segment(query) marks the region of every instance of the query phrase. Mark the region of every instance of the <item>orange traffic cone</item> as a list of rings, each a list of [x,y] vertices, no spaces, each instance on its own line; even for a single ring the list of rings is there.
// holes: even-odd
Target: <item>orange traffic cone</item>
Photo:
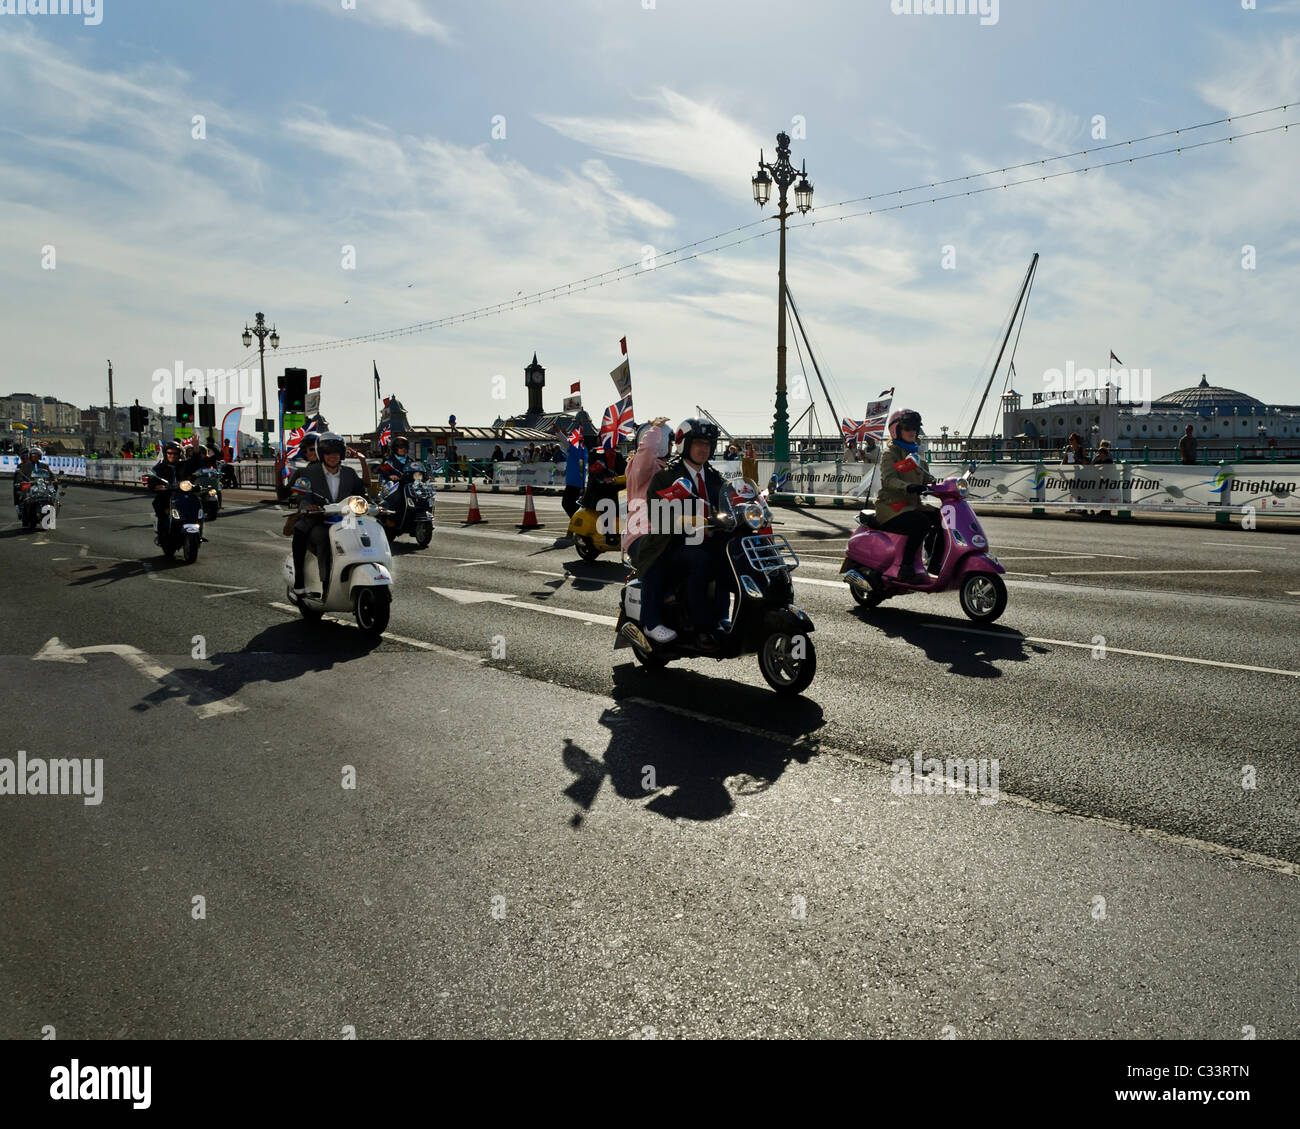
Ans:
[[[534,506],[534,503],[531,491],[531,486],[526,486],[526,498],[523,522],[517,527],[521,530],[537,528],[542,527],[542,523],[538,521]]]
[[[470,488],[470,496],[469,509],[466,522],[464,524],[480,523],[485,522],[480,509],[476,489],[471,481]]]

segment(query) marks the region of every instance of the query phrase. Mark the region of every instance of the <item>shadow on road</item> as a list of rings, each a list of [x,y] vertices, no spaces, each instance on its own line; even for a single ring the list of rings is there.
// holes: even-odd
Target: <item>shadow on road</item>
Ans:
[[[1004,628],[1005,634],[989,635],[981,632],[1000,632],[997,626],[974,628],[966,618],[943,617],[896,608],[879,608],[869,612],[859,608],[851,613],[867,626],[877,629],[890,638],[899,638],[922,649],[929,661],[948,664],[947,673],[974,678],[997,678],[1003,675],[998,662],[1027,662],[1032,654],[1046,654],[1048,649],[1039,645],[1027,645],[1020,633]],[[942,630],[949,627],[971,629],[968,635],[958,630]]]
[[[605,780],[624,800],[648,800],[644,808],[666,818],[705,821],[727,816],[735,810],[735,797],[762,792],[777,782],[790,762],[806,763],[820,750],[815,734],[825,724],[822,707],[807,698],[778,699],[771,691],[710,678],[685,669],[652,672],[621,665],[614,672],[616,706],[601,712],[600,725],[609,731],[604,752],[599,759],[570,737],[565,739],[561,760],[576,779],[563,793],[577,805],[569,826],[580,829]],[[720,723],[726,717],[744,717],[765,730],[790,736],[788,741],[739,732]],[[678,710],[697,709],[719,718],[719,724],[666,711],[653,704],[661,696]]]
[[[315,625],[294,620],[276,624],[255,635],[239,652],[222,652],[209,657],[208,666],[178,670],[165,686],[143,698],[137,709],[147,709],[171,700],[183,700],[190,706],[204,705],[234,695],[249,685],[284,683],[366,657],[382,643],[382,639],[365,636],[353,626],[324,620]]]

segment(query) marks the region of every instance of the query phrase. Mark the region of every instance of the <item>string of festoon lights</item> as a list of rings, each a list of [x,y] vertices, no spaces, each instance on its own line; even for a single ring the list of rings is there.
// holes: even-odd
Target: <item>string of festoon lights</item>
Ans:
[[[1272,133],[1290,131],[1288,122],[1199,141],[1195,141],[1058,170],[1011,179],[1008,174],[1028,169],[1043,169],[1063,161],[1085,158],[1158,140],[1271,114],[1286,113],[1291,104],[1281,105],[1039,159],[849,199],[816,208],[814,218],[787,224],[789,230],[839,222],[1007,190],[1197,150]],[[777,234],[774,215],[656,254],[651,262],[638,261],[589,276],[489,305],[393,329],[280,348],[280,355],[296,355],[394,339],[483,319],[661,271]],[[949,192],[835,215],[830,213],[857,204],[869,204],[955,185],[966,185]],[[989,177],[1007,177],[999,183],[983,185],[975,183]],[[768,229],[734,238],[729,238],[761,225]]]

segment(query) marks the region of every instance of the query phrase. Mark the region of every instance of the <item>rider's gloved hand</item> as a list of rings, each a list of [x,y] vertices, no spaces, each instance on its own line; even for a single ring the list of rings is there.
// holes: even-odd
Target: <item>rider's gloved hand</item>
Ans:
[[[924,493],[927,488],[925,484],[908,484],[906,488],[908,493],[917,494]]]

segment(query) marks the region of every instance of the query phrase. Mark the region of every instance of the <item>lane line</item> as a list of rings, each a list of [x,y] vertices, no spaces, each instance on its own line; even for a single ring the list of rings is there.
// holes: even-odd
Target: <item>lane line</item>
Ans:
[[[583,581],[589,583],[596,583],[602,585],[622,585],[624,580],[604,580],[596,578],[583,577],[570,573],[551,572],[540,570],[530,570],[530,574],[535,575],[539,575]]]
[[[487,658],[455,650],[439,645],[384,631],[383,638],[422,650],[429,651],[476,664],[488,662]],[[281,602],[269,602],[270,607],[287,612],[296,618],[300,614],[297,608],[292,605]],[[350,625],[355,622],[349,617],[334,613],[327,613],[321,618],[344,625]]]
[[[1171,846],[1192,850],[1293,877],[1300,875],[1300,864],[1250,851],[1112,818],[1005,791],[998,790],[997,803],[1007,803],[1041,813],[1085,821]],[[895,771],[890,763],[802,737],[792,741],[788,735],[764,730],[727,719],[715,717],[677,706],[639,697],[623,698],[623,703],[659,710],[708,724],[734,730],[789,748],[808,746],[816,749],[819,754],[828,754],[877,771],[892,778]]]
[[[1274,546],[1246,545],[1235,543],[1205,542],[1204,544],[1224,547],[1241,548],[1266,551],[1273,551],[1296,552],[1296,550],[1286,546]]]
[[[1172,570],[1120,570],[1098,571],[1056,571],[1049,574],[1055,576],[1092,575],[1157,575],[1190,574],[1225,574],[1258,573],[1262,570],[1255,569],[1174,569]]]
[[[1161,653],[1150,652],[1114,647],[1106,643],[1105,652],[1141,657],[1257,673],[1265,673],[1296,678],[1300,678],[1300,671],[1264,667]],[[929,624],[930,628],[962,634],[971,634],[997,638],[1012,642],[1031,642],[1092,651],[1095,644],[1026,636],[1017,633],[999,632],[953,625]]]

